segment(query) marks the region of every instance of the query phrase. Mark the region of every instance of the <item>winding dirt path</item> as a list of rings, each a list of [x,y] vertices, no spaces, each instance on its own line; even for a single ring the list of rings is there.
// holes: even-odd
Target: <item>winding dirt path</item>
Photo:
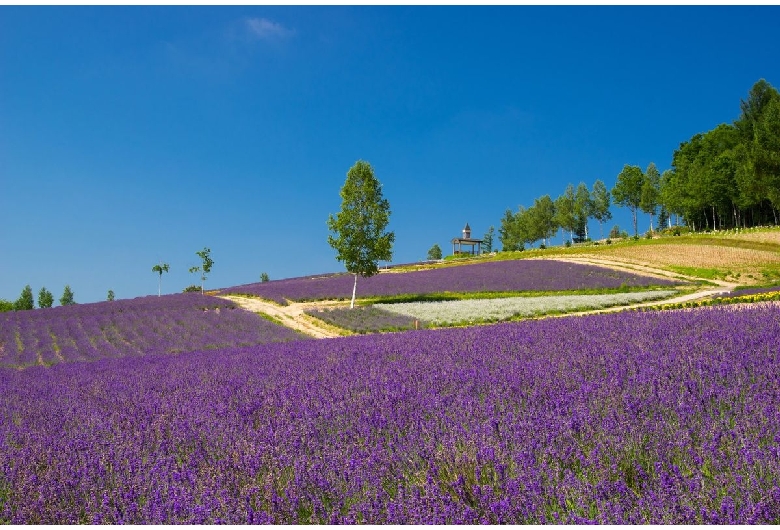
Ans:
[[[344,306],[350,302],[336,301],[310,302],[304,303],[292,303],[287,306],[281,306],[259,298],[229,295],[219,297],[233,302],[246,310],[263,313],[276,319],[286,326],[316,338],[331,338],[351,334],[346,331],[326,324],[305,314],[304,311],[311,308],[334,307]]]

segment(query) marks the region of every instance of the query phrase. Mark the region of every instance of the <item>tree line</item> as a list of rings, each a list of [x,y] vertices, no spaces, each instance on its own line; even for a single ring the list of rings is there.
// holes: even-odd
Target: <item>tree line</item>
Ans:
[[[546,246],[559,229],[568,234],[567,244],[590,240],[588,221],[593,218],[599,222],[602,239],[604,223],[612,218],[610,207],[612,202],[631,211],[634,236],[639,237],[639,212],[649,215],[648,231],[652,233],[657,228],[683,224],[695,231],[718,229],[742,228],[771,224],[777,225],[780,205],[780,93],[762,78],[751,89],[746,100],[741,101],[741,114],[733,124],[721,124],[709,132],[696,134],[673,152],[671,168],[661,173],[653,162],[644,171],[638,166],[625,164],[610,191],[601,180],[596,180],[590,190],[582,181],[575,189],[570,183],[563,194],[554,200],[548,195],[535,199],[531,207],[520,206],[517,212],[506,210],[498,230],[503,250],[520,250],[539,241]],[[610,233],[610,238],[623,234],[616,225]]]
[[[14,301],[0,299],[0,312],[30,310],[35,309],[35,301],[32,289],[30,285],[26,285],[23,289],[18,299]],[[52,308],[54,301],[54,295],[45,287],[41,287],[38,296],[38,308]],[[74,294],[69,285],[64,286],[63,293],[59,300],[61,306],[75,305]]]

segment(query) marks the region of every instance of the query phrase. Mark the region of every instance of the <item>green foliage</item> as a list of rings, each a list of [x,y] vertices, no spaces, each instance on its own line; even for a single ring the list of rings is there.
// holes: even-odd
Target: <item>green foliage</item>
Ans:
[[[493,244],[495,229],[492,225],[490,227],[483,237],[483,241],[481,245],[483,253],[488,253],[492,252],[493,248]]]
[[[19,297],[14,304],[14,308],[16,311],[25,310],[32,310],[34,307],[34,300],[32,291],[31,287],[28,285],[23,288],[23,289]]]
[[[645,173],[645,178],[642,186],[639,206],[643,212],[649,214],[650,218],[650,230],[653,231],[653,218],[657,211],[660,195],[660,186],[661,176],[655,164],[651,162],[648,167]]]
[[[14,303],[10,301],[4,299],[0,299],[0,313],[5,312],[13,311],[14,309]]]
[[[591,217],[595,218],[599,223],[601,232],[600,237],[603,237],[603,223],[604,223],[612,219],[612,215],[610,211],[611,201],[611,196],[604,183],[600,180],[595,180],[591,193],[591,207],[592,205]]]
[[[114,301],[115,299],[115,294],[113,290],[109,289],[107,295],[107,301]]]
[[[392,246],[395,239],[394,232],[385,232],[390,214],[389,202],[383,198],[381,185],[374,175],[374,171],[368,162],[359,160],[348,171],[345,183],[341,189],[340,194],[342,200],[340,212],[335,216],[329,215],[327,225],[331,233],[328,237],[328,242],[337,252],[337,260],[344,262],[347,271],[355,275],[355,286],[353,290],[352,305],[354,305],[357,276],[369,277],[378,273],[378,262],[392,260]]]
[[[609,234],[609,238],[611,239],[615,239],[623,237],[623,233],[620,228],[619,225],[614,225],[612,229],[610,230]]]
[[[612,195],[617,205],[627,207],[631,210],[632,214],[635,235],[638,235],[637,220],[637,210],[640,206],[642,193],[645,177],[641,169],[637,166],[632,166],[626,165],[618,176],[616,184],[612,191]]]
[[[569,183],[564,193],[555,200],[555,221],[558,226],[570,234],[571,239],[573,239],[573,232],[577,225],[576,208],[576,198],[574,188],[572,184]]]
[[[269,275],[266,272],[262,272],[260,276],[260,281],[264,283],[270,281]]]
[[[202,262],[201,266],[194,266],[189,269],[189,272],[195,274],[200,274],[201,284],[200,290],[202,295],[204,292],[204,283],[207,278],[206,274],[210,272],[214,262],[210,256],[210,249],[206,247],[201,251],[195,253],[201,258]]]
[[[200,292],[202,288],[196,285],[191,285],[186,287],[181,291],[185,293],[190,292]]]
[[[38,304],[39,308],[51,308],[54,302],[53,294],[44,287],[42,287],[39,292],[38,299]]]
[[[70,285],[66,285],[64,289],[63,294],[59,301],[61,306],[75,305],[76,303],[74,300],[74,294],[69,286]]]
[[[442,251],[438,244],[435,244],[428,250],[427,257],[428,260],[442,260]]]
[[[162,262],[152,267],[152,271],[159,274],[158,285],[158,296],[162,295],[161,294],[161,279],[163,272],[169,272],[169,264]]]

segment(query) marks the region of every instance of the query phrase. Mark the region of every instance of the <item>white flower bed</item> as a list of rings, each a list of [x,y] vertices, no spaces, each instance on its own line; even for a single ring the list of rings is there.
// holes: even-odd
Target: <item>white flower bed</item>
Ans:
[[[529,316],[557,311],[596,309],[613,306],[627,305],[639,302],[664,298],[676,293],[676,291],[665,290],[598,295],[573,295],[479,299],[433,302],[419,302],[388,304],[375,304],[375,307],[435,324],[448,324],[475,321],[491,321],[504,320],[514,316]]]

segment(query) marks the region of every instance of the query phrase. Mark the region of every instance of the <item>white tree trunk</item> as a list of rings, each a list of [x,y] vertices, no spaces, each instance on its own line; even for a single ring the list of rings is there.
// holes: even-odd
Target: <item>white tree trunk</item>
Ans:
[[[356,293],[356,287],[358,274],[356,272],[354,281],[353,288],[351,303],[350,308],[354,308],[355,299]]]
[[[161,295],[161,275],[160,273],[158,280],[158,297],[162,296]]]

